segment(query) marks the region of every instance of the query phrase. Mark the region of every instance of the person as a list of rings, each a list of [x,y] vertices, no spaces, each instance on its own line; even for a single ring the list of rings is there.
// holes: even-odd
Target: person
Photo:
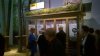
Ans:
[[[96,40],[97,51],[97,55],[100,56],[100,30],[97,29],[95,32]]]
[[[41,29],[40,34],[41,32],[41,34],[38,39],[38,44],[39,48],[40,56],[45,56],[47,47],[47,41],[44,35],[44,29]]]
[[[94,34],[94,29],[93,28],[89,28],[89,33],[93,35],[94,35],[93,32]]]
[[[82,56],[95,56],[95,47],[96,49],[95,44],[95,37],[93,35],[89,34],[89,27],[84,25],[83,24],[82,29],[83,40],[82,43]]]
[[[52,28],[48,28],[47,30],[46,28],[45,35],[46,39],[48,42],[48,46],[46,52],[46,56],[64,56],[63,52],[64,54],[62,43],[61,44],[60,40],[56,39],[56,31]]]
[[[0,32],[0,56],[4,56],[5,46],[5,40],[2,34]]]
[[[31,52],[31,56],[34,56],[37,50],[37,46],[36,39],[37,41],[35,34],[35,28],[31,28],[30,30],[29,39],[28,37],[28,42],[29,48]]]
[[[63,30],[63,27],[59,27],[59,31],[56,35],[57,39],[59,39],[61,42],[63,46],[63,51],[67,50],[66,49],[66,34]],[[64,53],[65,53],[65,52],[64,51]]]

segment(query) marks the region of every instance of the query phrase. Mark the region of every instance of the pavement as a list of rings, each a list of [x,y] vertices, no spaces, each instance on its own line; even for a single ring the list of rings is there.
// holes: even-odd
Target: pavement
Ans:
[[[30,56],[30,51],[29,50],[25,51],[27,52],[19,53],[17,48],[13,48],[15,49],[11,49],[10,51],[4,53],[4,56]],[[39,56],[39,50],[35,55],[35,56]]]
[[[9,51],[4,53],[4,56],[28,56],[27,53],[23,52],[25,53],[19,53],[17,50],[19,49],[12,49]]]

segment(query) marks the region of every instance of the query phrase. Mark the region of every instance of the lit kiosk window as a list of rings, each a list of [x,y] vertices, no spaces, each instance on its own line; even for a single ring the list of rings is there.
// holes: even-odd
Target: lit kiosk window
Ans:
[[[46,20],[46,29],[50,28],[54,28],[54,21],[52,20]]]
[[[60,20],[56,20],[56,32],[59,32],[59,28],[58,30],[59,27],[63,27],[64,32],[66,33],[66,20],[64,19],[58,19]]]
[[[75,41],[77,38],[77,21],[75,20],[69,20],[69,36],[71,41]]]
[[[32,3],[30,6],[30,10],[32,10],[43,9],[44,7],[44,2],[39,2],[35,3]]]

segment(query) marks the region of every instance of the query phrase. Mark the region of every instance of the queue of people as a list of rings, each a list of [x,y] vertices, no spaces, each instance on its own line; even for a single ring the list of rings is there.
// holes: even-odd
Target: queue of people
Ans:
[[[96,30],[95,33],[93,28],[89,28],[88,26],[84,25],[82,27],[81,36],[82,34],[81,38],[82,36],[81,47],[81,56],[100,56],[100,41],[99,43],[100,39],[100,30]]]
[[[35,43],[37,43],[39,47],[39,50],[40,56],[66,56],[66,34],[63,30],[63,27],[59,27],[59,31],[57,34],[56,32],[53,28],[49,28],[44,31],[44,29],[42,29],[41,33],[38,37],[38,41],[37,41],[34,39],[32,40],[35,40]],[[82,36],[80,37],[82,37],[81,46],[81,55],[84,56],[93,56],[97,55],[95,56],[100,55],[99,53],[100,51],[100,47],[99,49],[100,45],[99,42],[100,44],[100,30],[93,31],[95,30],[93,28],[89,28],[88,26],[83,25],[82,27],[82,31],[81,32]],[[32,52],[31,52],[32,54],[34,53]],[[36,37],[32,37],[34,38],[35,38]],[[34,41],[32,42],[34,43]]]
[[[40,56],[65,56],[66,42],[66,36],[65,31],[64,33],[62,26],[61,28],[60,26],[59,31],[57,34],[56,32],[53,28],[49,28],[44,31],[44,29],[42,29],[40,33],[41,33],[37,38],[39,39],[36,41],[35,37],[36,39],[34,32],[35,30],[35,28],[31,28],[30,35],[29,34],[29,39],[28,43],[30,43],[28,45],[31,52],[31,56],[34,56],[37,48],[36,48],[38,44],[39,48],[39,50]],[[37,45],[35,44],[37,43]],[[34,30],[33,30],[33,29],[34,29]]]
[[[54,28],[49,28],[45,30],[43,29],[41,29],[40,33],[42,33],[38,36],[34,33],[36,33],[36,29],[34,28],[32,28],[31,27],[30,32],[28,39],[28,46],[27,46],[29,50],[30,48],[31,54],[30,56],[35,56],[35,54],[37,51],[37,47],[38,45],[39,49],[40,56],[66,56],[66,34],[63,30],[63,27],[59,27],[59,31],[57,34]],[[89,28],[88,26],[84,25],[82,27],[81,36],[82,34],[81,38],[82,36],[81,45],[81,49],[80,53],[81,51],[81,56],[100,56],[100,30],[95,30],[95,32],[93,28]],[[0,56],[4,56],[5,46],[5,40],[2,34],[0,34]]]
[[[82,36],[83,34],[82,38],[83,36],[82,45],[82,56],[95,56],[95,49],[96,51],[95,47],[96,49],[95,44],[95,37],[93,36],[94,35],[89,32],[89,28],[86,26],[82,26]]]

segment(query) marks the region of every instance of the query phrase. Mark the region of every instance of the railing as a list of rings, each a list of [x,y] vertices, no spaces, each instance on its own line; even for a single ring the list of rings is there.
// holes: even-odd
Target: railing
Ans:
[[[20,40],[19,41],[20,37],[21,36],[15,36],[16,40],[17,38],[18,44],[19,46],[20,44],[19,45],[20,41],[21,41],[22,46],[21,44],[22,47],[22,50],[25,50],[27,48],[28,36],[29,35],[22,35],[22,40]]]
[[[4,36],[5,40],[5,51],[9,51],[10,50],[9,45],[9,36]]]
[[[27,48],[27,40],[28,42],[27,38],[28,40],[28,35],[22,35],[22,41],[21,39],[22,44],[23,45],[21,45],[23,49]],[[10,50],[9,41],[10,36],[4,36],[5,40],[5,51],[9,51]],[[19,44],[20,40],[19,41],[20,37],[21,36],[15,36],[16,40],[17,40],[18,46],[19,48]],[[14,39],[13,41],[15,41]],[[12,37],[12,39],[13,39],[13,38]]]

